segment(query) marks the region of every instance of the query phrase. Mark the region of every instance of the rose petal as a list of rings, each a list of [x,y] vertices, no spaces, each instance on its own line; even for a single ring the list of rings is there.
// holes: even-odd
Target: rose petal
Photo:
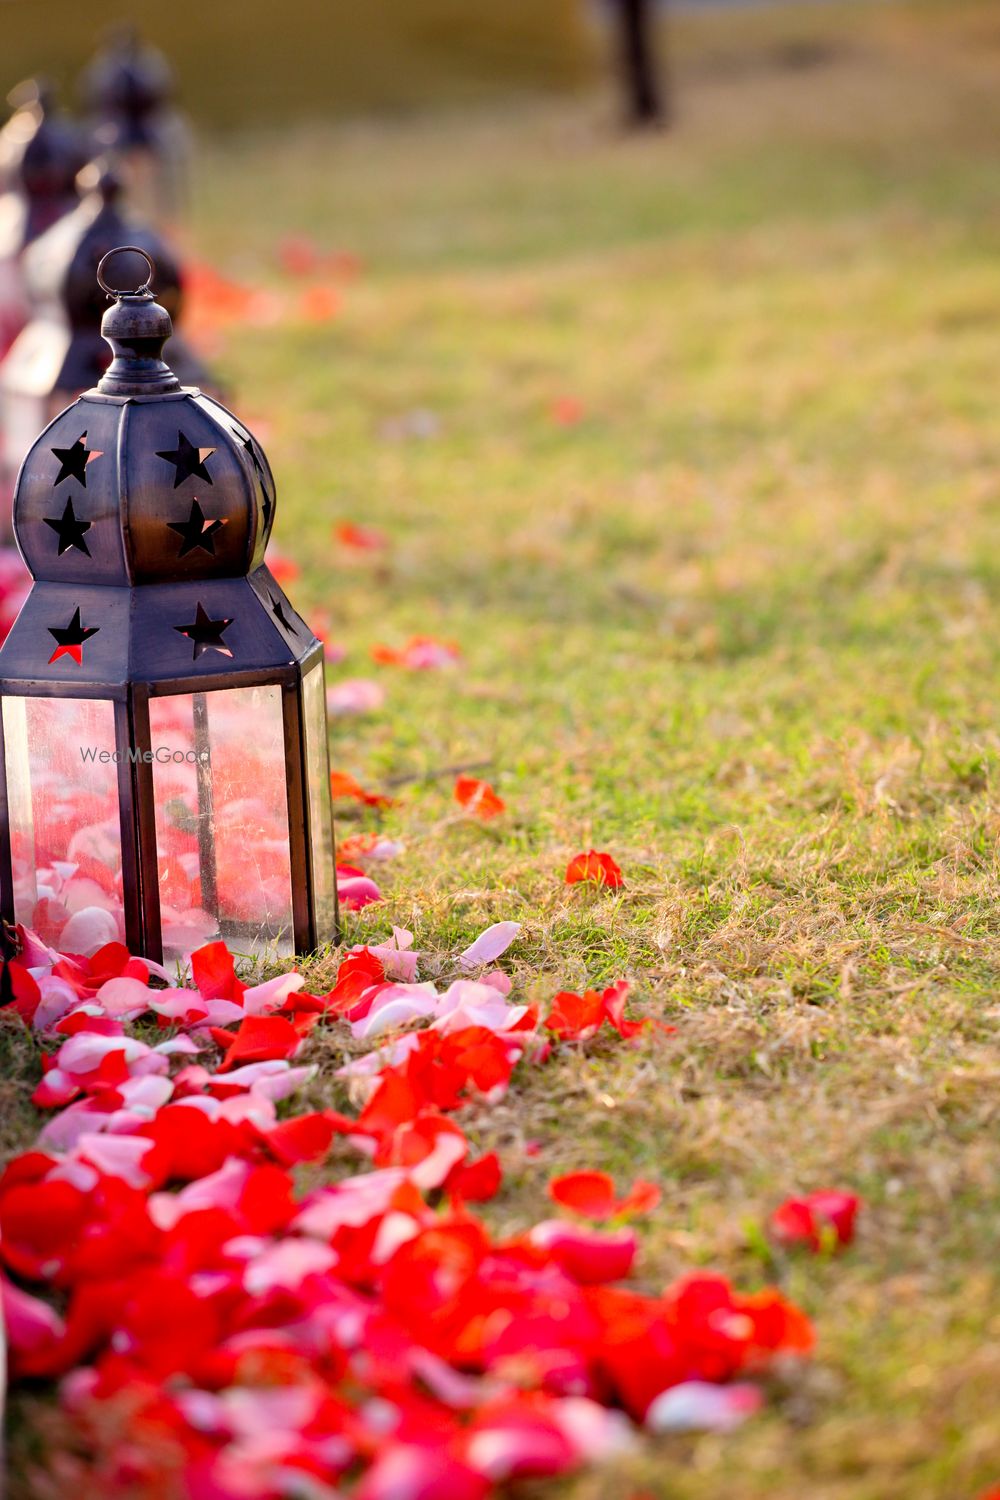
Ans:
[[[646,1413],[645,1424],[652,1432],[715,1431],[726,1432],[734,1429],[760,1408],[763,1402],[762,1393],[757,1387],[746,1383],[720,1386],[702,1381],[686,1381],[665,1391],[652,1402]]]
[[[508,921],[494,924],[484,930],[474,942],[458,956],[461,967],[472,968],[495,961],[513,943],[521,928],[521,923]]]

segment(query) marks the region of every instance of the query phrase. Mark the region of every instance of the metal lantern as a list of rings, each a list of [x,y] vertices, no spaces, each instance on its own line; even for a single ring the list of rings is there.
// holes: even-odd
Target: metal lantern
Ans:
[[[82,95],[94,126],[95,143],[102,149],[113,148],[125,164],[130,200],[153,222],[171,222],[176,216],[182,200],[188,143],[186,125],[172,104],[175,87],[173,71],[163,52],[143,42],[135,26],[122,23],[112,29],[104,47],[93,60],[82,78]]]
[[[0,472],[0,536],[9,531],[9,502],[18,467],[38,432],[70,401],[97,382],[110,361],[110,352],[101,334],[101,318],[106,303],[95,282],[95,269],[104,255],[128,239],[153,256],[157,266],[157,292],[173,320],[179,317],[182,305],[181,270],[159,235],[125,222],[119,208],[121,184],[117,171],[104,161],[88,164],[78,175],[79,205],[32,244],[23,257],[23,276],[34,311],[0,368],[3,463]],[[179,332],[174,334],[168,351],[171,365],[182,383],[200,386],[217,395],[213,382]]]
[[[18,480],[14,516],[17,540],[35,583],[0,653],[0,893],[4,918],[30,925],[64,951],[87,952],[115,938],[151,958],[170,960],[219,935],[240,953],[309,951],[336,935],[337,914],[322,646],[290,604],[263,561],[276,505],[273,477],[261,447],[238,418],[196,388],[183,388],[161,356],[172,323],[145,283],[130,291],[107,286],[104,257],[97,278],[114,303],[105,313],[102,330],[115,356],[102,380],[58,416],[29,451]]]
[[[82,136],[77,127],[54,111],[51,90],[43,83],[32,79],[7,96],[14,112],[0,133],[0,339],[1,358],[27,319],[28,308],[21,282],[20,263],[24,249],[76,204],[75,176],[86,159]]]

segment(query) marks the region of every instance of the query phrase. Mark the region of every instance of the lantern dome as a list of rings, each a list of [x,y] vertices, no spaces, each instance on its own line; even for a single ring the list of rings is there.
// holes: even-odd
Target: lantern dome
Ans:
[[[274,514],[274,483],[265,454],[246,428],[221,405],[195,388],[165,387],[156,400],[107,394],[106,378],[97,389],[85,393],[53,421],[25,459],[15,492],[14,530],[29,569],[37,579],[127,586],[176,580],[243,579],[262,564]],[[87,526],[87,547],[69,543],[56,551],[50,520],[63,499],[73,498],[75,522]]]
[[[101,326],[113,357],[103,377],[52,421],[27,452],[16,486],[13,529],[34,583],[0,653],[0,801],[0,901],[5,919],[24,922],[76,953],[116,939],[153,958],[176,958],[219,935],[245,952],[308,950],[335,936],[337,919],[322,646],[288,600],[263,560],[276,506],[274,480],[262,448],[239,419],[196,387],[184,387],[162,357],[172,322],[149,288],[156,270],[149,253],[131,245],[103,257],[96,277],[112,301]],[[143,260],[149,275],[116,289],[103,275],[110,260]]]
[[[227,621],[225,649],[207,652],[200,671],[230,671],[245,649],[259,666],[289,665],[312,638],[263,564],[274,515],[274,480],[265,454],[246,427],[218,402],[194,387],[184,387],[161,357],[172,325],[165,309],[147,290],[121,295],[103,317],[104,337],[114,356],[104,377],[56,417],[27,453],[16,484],[13,531],[26,562],[42,592],[112,587],[136,590],[124,629],[95,640],[83,660],[63,666],[73,681],[90,672],[111,676],[159,676],[172,665],[183,676],[195,658],[190,639],[156,629],[166,597],[176,597],[179,616],[171,625],[184,625],[182,597],[212,583],[216,617]],[[146,584],[167,584],[170,594],[142,590]],[[194,602],[207,605],[210,596],[203,588]],[[134,259],[141,247],[128,247]]]
[[[0,203],[0,255],[16,254],[64,214],[75,203],[74,179],[87,158],[82,133],[68,118],[55,111],[52,90],[46,83],[32,79],[8,96],[15,112],[0,132],[0,179],[5,191]]]
[[[144,219],[153,223],[171,223],[185,206],[190,141],[182,115],[173,107],[174,77],[169,62],[158,49],[143,43],[134,25],[117,25],[83,77],[82,90],[92,122],[95,147],[114,150],[125,170],[129,202],[140,210]]]
[[[142,41],[135,27],[127,24],[115,28],[104,50],[97,55],[85,74],[82,83],[83,94],[93,115],[106,129],[112,127],[114,144],[121,149],[156,147],[159,143],[159,118],[170,104],[174,91],[173,71],[163,53]]]

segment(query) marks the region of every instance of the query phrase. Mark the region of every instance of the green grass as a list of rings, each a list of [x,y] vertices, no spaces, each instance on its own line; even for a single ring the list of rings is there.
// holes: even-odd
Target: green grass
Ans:
[[[1000,298],[1000,24],[991,6],[959,4],[691,23],[679,38],[681,128],[663,138],[617,139],[600,101],[396,127],[354,127],[209,147],[199,186],[195,241],[223,270],[266,281],[280,232],[296,226],[365,258],[335,323],[233,332],[219,357],[279,476],[278,545],[301,564],[296,603],[329,614],[350,655],[338,673],[381,676],[390,695],[381,715],[334,725],[335,764],[401,798],[385,815],[343,813],[341,834],[379,825],[407,847],[384,881],[387,902],[348,920],[352,942],[407,924],[433,964],[494,919],[524,922],[511,964],[519,991],[544,1000],[559,988],[629,976],[639,1006],[678,1027],[654,1048],[562,1056],[468,1128],[503,1154],[508,1184],[490,1214],[505,1227],[544,1211],[544,1182],[558,1169],[588,1165],[662,1182],[665,1201],[646,1229],[642,1281],[654,1287],[693,1264],[717,1265],[748,1287],[777,1277],[818,1321],[816,1367],[776,1381],[769,1413],[734,1436],[669,1442],[564,1487],[572,1499],[964,1500],[1000,1477],[997,1093],[1000,441],[996,375]],[[867,1200],[857,1247],[835,1260],[769,1260],[755,1227],[788,1192],[827,1185],[855,1187]],[[466,656],[459,674],[411,674],[371,666],[369,647],[418,631],[457,638]],[[457,819],[447,767],[481,761],[511,810],[489,831]],[[563,887],[566,858],[589,845],[611,850],[628,876],[619,897]],[[393,538],[388,560],[353,564],[329,540],[340,518],[375,522]],[[805,26],[822,59],[808,70],[783,68],[776,41]],[[561,429],[549,409],[564,394],[584,403],[583,421]],[[432,437],[399,436],[416,410],[435,415]]]

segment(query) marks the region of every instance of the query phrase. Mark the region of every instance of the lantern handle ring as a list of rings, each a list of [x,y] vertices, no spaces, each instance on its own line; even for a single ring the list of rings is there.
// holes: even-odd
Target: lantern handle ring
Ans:
[[[96,278],[102,290],[111,298],[119,298],[123,296],[138,296],[151,295],[151,282],[156,272],[155,260],[146,250],[134,245],[124,245],[116,247],[105,254],[99,262],[96,273]],[[148,274],[144,283],[136,288],[117,288],[108,284],[103,275],[104,269],[112,258],[123,253],[132,253],[140,255],[148,265]]]

